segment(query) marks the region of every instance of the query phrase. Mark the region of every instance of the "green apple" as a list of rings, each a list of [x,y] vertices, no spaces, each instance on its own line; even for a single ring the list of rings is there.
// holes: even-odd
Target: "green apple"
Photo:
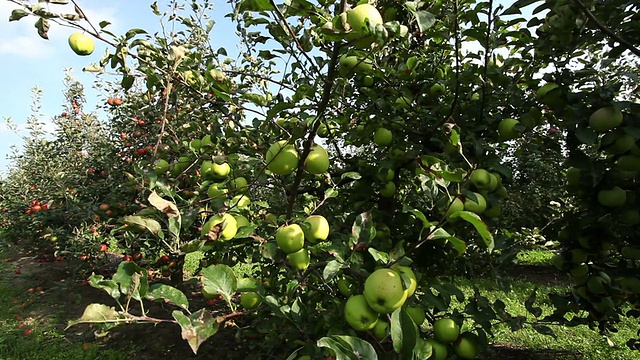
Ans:
[[[591,304],[593,305],[595,310],[601,313],[608,313],[613,311],[615,307],[615,303],[614,303],[612,298],[610,297],[603,297],[598,301]]]
[[[305,238],[309,241],[313,243],[326,240],[329,234],[330,229],[327,219],[320,215],[311,215],[304,220],[301,226],[303,230]]]
[[[476,359],[478,352],[478,347],[476,341],[475,335],[470,333],[463,333],[457,340],[453,345],[454,352],[459,358],[464,359]]]
[[[620,216],[620,221],[625,224],[628,225],[635,225],[640,224],[640,211],[637,209],[631,209],[624,211]]]
[[[620,125],[623,120],[623,116],[621,112],[617,110],[612,107],[604,107],[595,111],[589,118],[589,126],[594,130],[601,133],[608,131]]]
[[[348,324],[357,331],[364,331],[373,329],[378,321],[378,315],[368,304],[364,296],[365,295],[359,295],[351,296],[345,304],[344,311],[344,317]]]
[[[392,266],[392,269],[397,271],[401,276],[409,279],[409,283],[406,287],[405,291],[407,298],[412,297],[415,292],[417,288],[417,279],[415,274],[412,269],[408,266],[398,265],[397,264]]]
[[[563,94],[561,89],[558,84],[552,83],[548,83],[539,88],[537,92],[537,97],[540,102],[545,105],[553,107],[557,107],[564,104]]]
[[[483,189],[491,192],[492,192],[496,190],[499,185],[501,185],[502,180],[501,179],[500,175],[494,173],[490,173],[490,178],[491,176],[490,183],[487,189]]]
[[[239,177],[232,179],[229,183],[229,187],[236,190],[245,188],[248,184],[247,180],[243,177]]]
[[[445,92],[445,88],[442,84],[438,83],[436,83],[430,87],[430,95],[435,96],[440,96],[444,94]]]
[[[201,140],[201,147],[204,148],[208,148],[213,147],[214,144],[210,135],[205,135]]]
[[[303,248],[304,244],[304,234],[302,228],[297,224],[293,224],[285,226],[278,229],[276,233],[276,241],[278,245],[284,252],[288,254],[296,252]]]
[[[249,309],[254,309],[260,305],[262,301],[262,299],[260,295],[254,292],[246,292],[241,294],[241,304],[244,308]]]
[[[640,294],[640,278],[631,276],[626,276],[628,277],[624,277],[619,280],[620,286],[624,291],[629,293],[636,294]]]
[[[167,173],[165,172],[169,170],[169,164],[166,160],[162,159],[159,159],[155,161],[154,166],[154,171],[158,174],[162,174]]]
[[[345,277],[341,277],[338,281],[337,283],[338,289],[341,294],[346,297],[352,296],[355,290],[355,285],[351,279]]]
[[[633,155],[626,155],[619,157],[615,164],[619,169],[624,171],[635,172],[640,171],[640,157]]]
[[[491,186],[492,179],[491,177],[491,173],[484,169],[476,169],[472,171],[470,178],[470,182],[479,190],[488,190]],[[496,181],[495,179],[492,181]]]
[[[221,189],[218,187],[219,185],[214,183],[208,188],[207,195],[211,198],[217,198],[227,193],[229,191],[226,189]]]
[[[457,323],[453,319],[449,318],[442,318],[435,321],[434,326],[434,334],[436,339],[444,344],[448,344],[454,342],[458,338],[459,334],[459,327]]]
[[[227,177],[231,170],[230,166],[228,163],[224,163],[220,164],[213,162],[212,166],[211,167],[211,175],[214,179],[219,180],[225,179]]]
[[[410,108],[410,106],[412,103],[412,98],[408,96],[401,96],[396,99],[395,104],[397,109],[402,109],[406,110]]]
[[[433,338],[430,338],[426,341],[431,345],[432,349],[432,354],[429,358],[429,360],[443,360],[447,359],[448,355],[448,350],[446,345]]]
[[[464,209],[464,202],[458,197],[456,197],[453,201],[452,203],[450,198],[449,200],[443,205],[449,209],[445,208],[441,211],[447,211],[444,215],[447,219],[454,213],[458,211],[463,211]]]
[[[396,186],[394,182],[390,181],[386,183],[385,183],[384,187],[380,190],[380,195],[387,198],[391,197],[395,194],[396,188]]]
[[[305,161],[304,166],[306,171],[312,174],[320,174],[324,173],[328,170],[329,166],[329,159],[327,151],[320,145],[314,144]]]
[[[388,335],[389,333],[389,322],[383,319],[378,319],[378,320],[373,329],[372,330],[373,336],[377,339],[375,340],[381,341],[385,339]]]
[[[569,186],[577,186],[580,184],[581,180],[581,170],[578,168],[572,167],[567,170],[566,174],[567,182]]]
[[[239,214],[233,214],[233,215],[236,220],[239,229],[240,228],[246,226],[250,226],[251,224],[249,220],[244,216]]]
[[[222,215],[219,214],[212,217],[203,225],[201,232],[201,236],[207,236],[213,240],[219,240],[226,241],[231,239],[236,236],[238,225],[236,220],[230,213],[226,213]],[[216,231],[216,227],[219,227]]]
[[[338,71],[341,76],[350,78],[357,74],[358,75],[365,75],[373,70],[373,67],[370,61],[359,57],[354,55],[348,55],[344,54],[339,59],[339,66]],[[326,135],[323,136],[319,131],[319,136],[326,137]]]
[[[622,189],[618,187],[614,187],[610,189],[600,190],[597,195],[598,201],[601,205],[608,207],[618,207],[623,205],[626,201],[626,192]]]
[[[392,169],[383,167],[378,170],[378,174],[377,175],[379,179],[385,182],[388,182],[393,180],[395,176],[395,171]]]
[[[250,205],[251,201],[249,197],[248,196],[239,194],[235,196],[230,200],[229,204],[230,208],[237,210],[238,209],[242,209],[246,208]]]
[[[426,319],[426,315],[425,310],[419,307],[408,306],[405,310],[406,310],[407,314],[409,315],[416,325],[420,326]]]
[[[89,36],[85,34],[81,33],[74,33],[69,36],[68,41],[69,45],[74,52],[78,55],[82,56],[86,56],[92,54],[95,48],[94,40]]]
[[[198,151],[201,149],[201,140],[199,139],[193,139],[190,143],[189,145],[193,150],[197,152]]]
[[[310,263],[310,253],[305,247],[295,252],[287,254],[287,259],[288,263],[298,270],[301,271],[307,269]]]
[[[601,145],[607,153],[613,155],[622,154],[627,152],[632,149],[635,145],[635,141],[634,137],[628,134],[611,133],[607,133],[603,137],[601,141]]]
[[[374,143],[379,146],[381,147],[385,147],[391,144],[391,143],[393,139],[392,132],[384,127],[380,127],[375,131],[374,136]]]
[[[400,273],[395,270],[387,268],[382,268],[375,271],[366,279],[364,287],[364,295],[370,307],[378,313],[390,313],[403,305],[407,297],[407,292],[405,291]]]
[[[464,210],[476,213],[477,214],[483,214],[486,209],[486,200],[481,194],[474,192],[472,196],[466,197],[464,203]]]
[[[508,197],[508,193],[506,188],[502,185],[499,185],[496,190],[496,194],[501,198],[506,198]]]
[[[383,24],[383,20],[381,14],[373,5],[367,4],[361,4],[346,12],[347,21],[351,28],[351,32],[347,37],[347,39],[352,40],[360,39],[353,44],[359,48],[365,48],[370,47],[374,40],[374,38],[370,36],[366,36],[367,30],[366,18],[370,21],[371,26],[375,26],[379,24]]]
[[[289,144],[287,140],[281,140],[272,145],[269,149],[266,155],[267,168],[274,173],[280,175],[286,175],[290,174],[298,167],[299,155],[294,145]]]
[[[492,204],[487,208],[483,214],[485,216],[489,218],[496,219],[500,217],[502,209],[500,204]]]
[[[629,246],[624,246],[626,247],[622,247],[621,252],[622,257],[633,260],[640,260],[640,248],[631,247]]]
[[[506,118],[501,121],[498,126],[498,130],[499,138],[502,141],[510,140],[521,136],[521,132],[517,131],[517,125],[521,123],[517,120],[512,118]]]

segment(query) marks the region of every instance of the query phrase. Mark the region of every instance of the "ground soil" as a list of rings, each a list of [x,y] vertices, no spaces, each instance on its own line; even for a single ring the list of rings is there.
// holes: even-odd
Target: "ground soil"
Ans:
[[[236,332],[235,328],[224,328],[201,346],[197,355],[193,354],[186,341],[181,339],[179,327],[175,324],[165,323],[156,325],[142,324],[122,326],[110,331],[107,336],[97,338],[91,329],[84,325],[78,325],[65,330],[68,320],[80,317],[86,306],[92,303],[116,304],[107,293],[83,284],[88,273],[86,268],[81,261],[44,256],[33,253],[16,251],[10,248],[3,259],[11,269],[19,270],[6,273],[7,279],[17,292],[40,292],[39,300],[29,303],[27,315],[39,321],[53,325],[72,342],[97,344],[102,347],[135,351],[137,359],[144,360],[223,359],[245,359],[255,358],[250,349],[261,339],[252,339],[252,346],[241,342],[235,337]],[[486,359],[517,360],[526,360],[581,359],[580,354],[551,350],[536,350],[521,348],[507,344],[491,344]],[[547,284],[554,284],[565,281],[564,277],[551,267],[531,266],[520,266],[512,273],[524,279]],[[184,290],[188,297],[193,308],[199,308],[205,305],[197,285],[189,285]],[[152,317],[167,318],[168,314],[163,304],[155,303],[148,308]],[[103,269],[107,272],[116,269],[106,261]],[[120,258],[113,255],[113,264]]]

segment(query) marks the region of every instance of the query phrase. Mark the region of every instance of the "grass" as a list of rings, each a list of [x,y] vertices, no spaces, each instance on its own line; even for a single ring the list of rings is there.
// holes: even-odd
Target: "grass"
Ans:
[[[98,359],[113,360],[124,360],[130,358],[130,355],[120,349],[100,349],[98,345],[75,341],[69,339],[69,333],[65,333],[62,326],[66,321],[60,313],[42,314],[37,309],[46,302],[56,301],[55,298],[48,299],[46,294],[28,293],[26,289],[18,288],[7,281],[7,277],[3,277],[0,281],[0,359],[7,360],[41,359],[54,360]],[[11,274],[17,269],[3,260],[0,264],[0,271],[4,274]],[[4,260],[7,256],[0,252],[0,259]]]
[[[635,352],[628,349],[625,344],[628,339],[635,337],[639,327],[637,319],[627,318],[618,325],[619,332],[608,334],[609,339],[616,347],[609,346],[607,339],[585,325],[570,327],[550,325],[557,337],[540,334],[530,326],[526,325],[523,329],[513,332],[504,323],[494,327],[495,343],[536,350],[546,350],[550,349],[564,351],[578,352],[583,354],[583,360],[625,360],[640,359],[640,352]],[[534,306],[539,306],[543,311],[543,317],[552,313],[553,307],[547,296],[551,292],[562,294],[570,290],[568,285],[541,286],[528,281],[516,280],[511,282],[511,289],[507,294],[491,279],[482,278],[470,280],[466,279],[457,279],[457,285],[464,291],[466,298],[473,297],[473,286],[477,286],[481,294],[492,301],[499,299],[505,303],[507,312],[513,315],[526,315],[528,321],[534,321],[535,317],[527,312],[524,304],[536,287],[537,300]],[[457,308],[463,308],[465,304],[456,304]]]
[[[555,254],[548,250],[544,249],[534,249],[526,251],[522,251],[518,253],[516,258],[518,263],[522,264],[539,265],[551,265],[551,260]]]

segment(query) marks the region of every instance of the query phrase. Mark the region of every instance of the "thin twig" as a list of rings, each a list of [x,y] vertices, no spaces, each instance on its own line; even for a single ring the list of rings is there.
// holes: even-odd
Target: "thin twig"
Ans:
[[[573,0],[587,17],[592,21],[593,21],[597,28],[598,28],[607,35],[618,42],[628,50],[634,54],[640,57],[640,49],[634,47],[632,43],[618,35],[599,21],[595,16],[586,6],[581,0]]]

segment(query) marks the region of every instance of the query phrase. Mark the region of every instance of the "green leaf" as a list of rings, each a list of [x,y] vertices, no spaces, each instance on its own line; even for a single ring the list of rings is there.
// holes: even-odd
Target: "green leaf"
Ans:
[[[333,335],[328,337],[324,337],[317,341],[317,347],[325,347],[335,352],[336,356],[336,360],[354,360],[358,359],[363,360],[377,360],[378,358],[374,348],[370,343],[358,337],[339,335]]]
[[[536,289],[535,287],[534,289],[529,297],[525,302],[525,308],[533,315],[537,318],[541,316],[542,314],[542,309],[539,307],[535,307],[534,304],[536,300],[537,287]]]
[[[140,216],[134,215],[129,215],[131,216],[126,216],[121,219],[122,222],[130,226],[139,227],[147,230],[153,234],[157,235],[161,228],[161,224],[157,221],[152,219],[148,219]]]
[[[385,265],[389,263],[390,258],[389,254],[385,252],[379,251],[373,248],[368,248],[368,252],[372,255],[373,259],[380,265]]]
[[[350,244],[354,245],[362,242],[367,243],[371,241],[376,235],[376,231],[372,224],[371,212],[365,212],[358,215],[352,226],[350,238]]]
[[[34,25],[36,28],[39,36],[43,39],[48,40],[48,31],[50,27],[49,21],[45,19],[41,18],[39,19],[38,19]]]
[[[187,341],[193,352],[196,354],[201,344],[218,331],[219,325],[216,319],[212,316],[210,312],[205,309],[202,309],[188,316],[177,310],[172,313],[173,318],[178,322],[182,330],[182,338]]]
[[[490,253],[492,251],[495,245],[493,236],[489,230],[487,226],[482,220],[479,215],[468,211],[457,211],[450,215],[450,218],[461,218],[474,226],[481,237],[483,239],[484,243]]]
[[[231,307],[231,296],[237,289],[237,280],[234,272],[228,265],[213,265],[203,269],[201,271],[204,290],[209,293],[221,295]]]
[[[548,326],[540,324],[534,323],[532,326],[534,330],[541,334],[551,336],[555,339],[557,336],[552,329]]]
[[[420,11],[412,12],[415,17],[418,24],[418,26],[421,32],[424,32],[430,28],[434,25],[435,25],[436,20],[435,16],[427,11],[421,10]]]
[[[421,338],[418,338],[417,341],[416,346],[413,351],[413,358],[418,359],[428,359],[432,356],[433,349],[431,344],[425,340]]]
[[[394,351],[401,354],[411,354],[416,345],[418,337],[418,328],[404,308],[400,307],[393,312],[391,316],[391,335]]]
[[[146,295],[147,299],[154,301],[155,300],[163,300],[170,303],[180,307],[186,310],[189,308],[189,303],[187,298],[185,294],[180,290],[168,285],[156,283],[150,286],[148,291]]]
[[[147,271],[143,269],[133,262],[125,261],[127,262],[121,262],[116,272],[113,277],[113,281],[120,286],[120,290],[123,294],[131,296],[134,300],[141,300],[146,294],[149,287],[147,279]]]
[[[104,280],[104,277],[101,275],[92,275],[89,279],[89,285],[95,288],[101,289],[107,292],[109,295],[115,299],[119,299],[121,295],[120,289],[117,283],[112,280]]]
[[[24,17],[29,16],[29,14],[28,12],[21,9],[14,9],[11,14],[9,18],[9,21],[17,21]]]
[[[341,180],[347,179],[351,179],[356,180],[361,179],[361,177],[362,177],[360,173],[351,171],[353,172],[347,172],[341,175]]]
[[[275,10],[275,9],[269,0],[242,0],[238,5],[236,9],[236,13],[248,11],[266,11]]]
[[[103,29],[109,25],[112,24],[108,21],[102,21],[99,23],[99,27],[102,29]]]
[[[416,209],[407,209],[409,210],[404,210],[404,212],[407,212],[417,217],[422,222],[423,226],[423,228],[426,228],[431,226],[430,222],[429,222],[424,214],[420,210]]]
[[[126,91],[130,89],[134,83],[135,77],[131,75],[126,75],[124,76],[123,77],[121,83],[122,88]],[[116,67],[112,65],[112,67],[113,67],[115,68]],[[114,59],[116,58],[114,55]]]
[[[332,260],[328,262],[323,271],[323,278],[325,281],[329,281],[335,277],[341,269],[345,267],[345,264],[337,260]]]
[[[333,188],[330,188],[325,191],[324,196],[325,199],[333,198],[338,196],[338,190],[337,190]]]

